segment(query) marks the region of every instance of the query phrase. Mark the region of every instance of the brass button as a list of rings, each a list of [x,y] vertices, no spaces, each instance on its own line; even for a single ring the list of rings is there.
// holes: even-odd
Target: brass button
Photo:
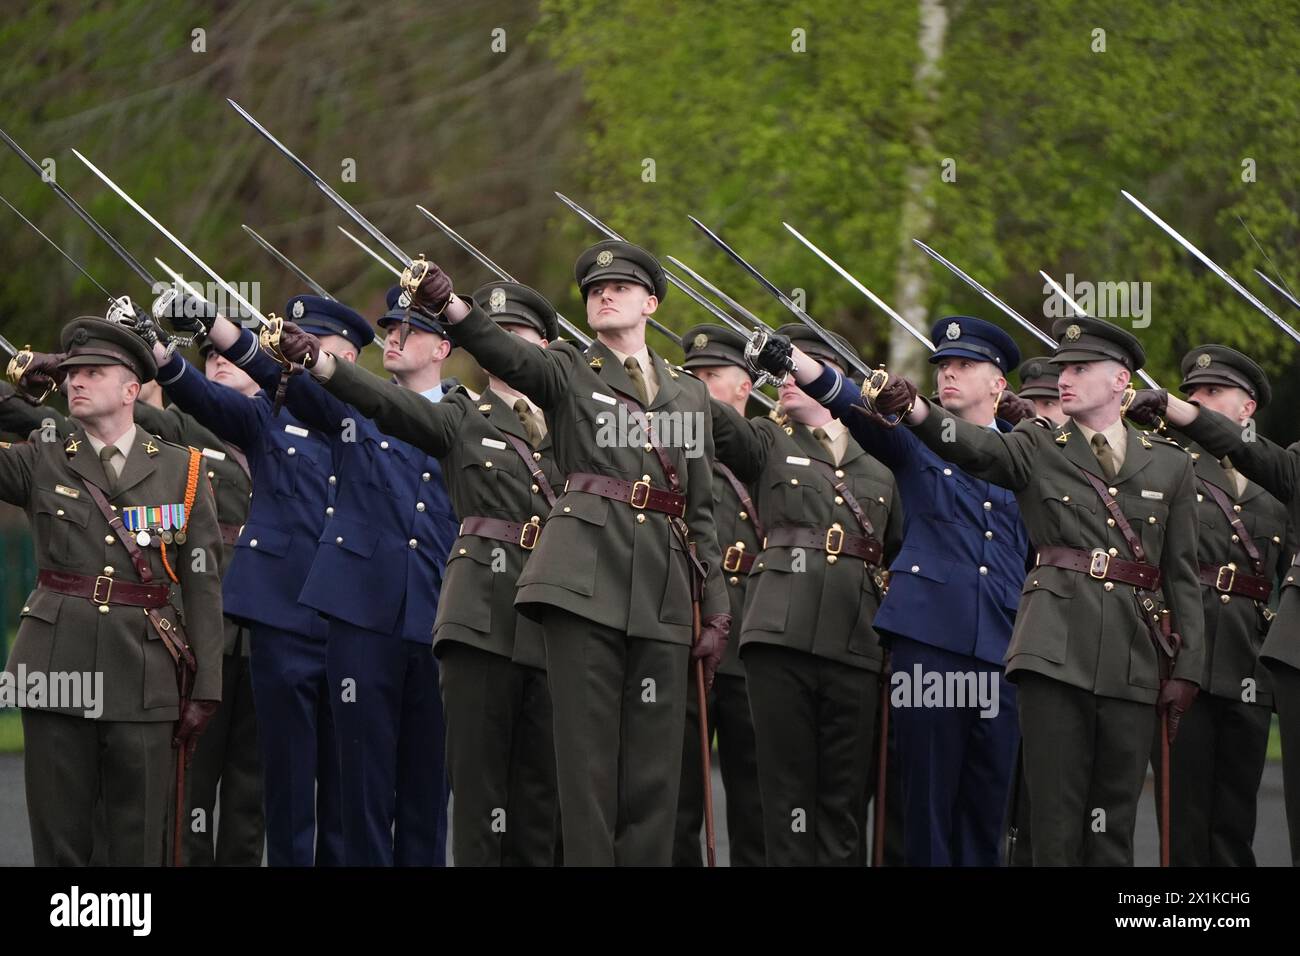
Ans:
[[[748,513],[742,510],[739,514],[739,518],[742,520],[748,520]]]
[[[1039,583],[1037,579],[1033,580],[1032,579],[1031,586],[1037,587]]]
[[[58,516],[64,516],[66,512],[62,509],[57,509],[56,514]]]
[[[651,478],[648,474],[644,474],[641,478],[641,481],[646,482],[650,482]]]
[[[1157,522],[1157,518],[1154,516],[1148,516],[1148,524],[1155,525]]]
[[[211,479],[215,477],[215,473],[213,471],[209,471],[207,472],[207,476],[210,480]]]
[[[1108,549],[1108,554],[1112,557],[1117,557],[1118,553],[1117,549],[1112,547],[1112,548]]]
[[[877,501],[881,504],[885,504],[885,499],[882,497],[878,497]]]
[[[827,555],[827,563],[832,565],[836,563],[838,559],[836,555]]]
[[[1229,603],[1230,599],[1230,595],[1226,594],[1222,594],[1220,597],[1221,603],[1225,604]]]
[[[1275,544],[1279,544],[1281,543],[1281,539],[1277,536],[1273,536],[1271,541]]]
[[[837,495],[834,500],[836,505],[843,504],[844,499],[840,496]]]
[[[563,510],[566,514],[571,512],[571,508],[568,506],[564,506]]]
[[[1106,581],[1103,585],[1104,591],[1113,591],[1114,587],[1114,583],[1110,581]]]
[[[1231,537],[1232,542],[1234,543],[1238,543],[1239,541],[1239,536],[1235,534],[1234,533]]]
[[[536,484],[532,484],[530,487],[531,492],[535,494],[539,492],[539,486]]]
[[[109,576],[114,575],[115,571],[114,567],[110,565],[111,566],[105,566],[102,573]]]
[[[467,550],[463,548],[462,548],[457,552],[461,555],[465,555],[467,554]]]
[[[1068,495],[1064,495],[1061,500],[1066,503],[1070,502],[1070,496]]]
[[[541,454],[538,452],[534,452],[532,455],[534,461],[541,461]]]
[[[1109,527],[1114,527],[1116,523],[1113,518],[1108,518],[1106,522]]]
[[[843,478],[844,474],[843,470],[837,469],[834,473],[836,478]]]
[[[22,609],[21,613],[29,613],[30,611],[30,606],[24,606]]]
[[[731,576],[729,579],[729,584],[734,585],[738,585],[740,579],[736,576]]]
[[[1110,495],[1113,496],[1117,494],[1117,489],[1114,487],[1109,487],[1107,490]]]
[[[644,523],[647,517],[642,513],[636,514],[636,519],[637,523]]]
[[[490,461],[485,461],[483,466],[487,469],[489,469],[493,467],[493,463]]]
[[[796,486],[800,483],[799,482],[797,478],[791,478],[790,482],[792,486]]]
[[[1234,512],[1240,513],[1242,509],[1240,505],[1234,505],[1233,508]]]
[[[113,544],[116,540],[113,535],[105,535],[105,544]]]
[[[653,445],[647,443],[644,447],[644,451],[648,453],[653,450]]]
[[[109,613],[109,605],[100,605],[98,610],[101,615],[105,615]]]

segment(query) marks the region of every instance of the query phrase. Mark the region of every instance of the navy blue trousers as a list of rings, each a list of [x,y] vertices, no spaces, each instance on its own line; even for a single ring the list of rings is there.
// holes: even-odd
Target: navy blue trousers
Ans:
[[[340,804],[338,750],[327,692],[326,641],[254,623],[250,628],[250,670],[255,710],[263,731],[257,735],[264,777],[264,800],[268,863],[272,866],[335,866],[343,864],[343,838]]]
[[[400,639],[331,619],[328,644],[330,698],[339,745],[345,861],[348,866],[446,866],[448,784],[445,769],[445,733],[437,664],[429,645]]]
[[[1003,822],[1019,738],[1015,685],[1007,681],[1000,667],[895,635],[890,641],[891,687],[891,721],[897,744],[897,765],[889,770],[899,775],[902,788],[905,866],[998,866]],[[915,695],[901,693],[916,683],[917,665],[923,674],[938,673],[947,682],[947,674],[992,673],[985,687],[996,687],[997,716],[981,716],[981,707],[967,697],[966,706],[954,706],[955,699],[943,699],[943,706],[915,706]],[[900,706],[895,693],[906,698],[907,706]],[[906,674],[906,685],[895,679]]]

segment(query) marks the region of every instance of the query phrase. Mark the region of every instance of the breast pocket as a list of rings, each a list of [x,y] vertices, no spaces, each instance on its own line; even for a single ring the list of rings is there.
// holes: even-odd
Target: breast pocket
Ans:
[[[36,544],[38,549],[37,560],[41,558],[40,550],[43,544],[45,553],[52,562],[69,567],[75,566],[85,560],[84,544],[93,506],[91,500],[75,499],[41,489],[36,494],[34,512],[37,530]]]
[[[1079,547],[1087,545],[1100,546],[1103,542],[1098,540],[1094,545],[1089,539],[1095,536],[1091,530],[1096,524],[1096,510],[1101,504],[1084,496],[1068,495],[1043,495],[1042,508],[1048,518],[1048,524],[1054,531],[1051,541],[1042,543],[1063,543],[1073,547]]]
[[[269,450],[274,492],[284,497],[297,499],[317,497],[332,469],[329,448],[319,439],[309,435],[305,437],[278,431]]]
[[[1125,494],[1120,497],[1121,506],[1133,529],[1138,535],[1147,554],[1147,561],[1158,564],[1163,546],[1169,512],[1169,505],[1161,500],[1148,499],[1138,495]]]

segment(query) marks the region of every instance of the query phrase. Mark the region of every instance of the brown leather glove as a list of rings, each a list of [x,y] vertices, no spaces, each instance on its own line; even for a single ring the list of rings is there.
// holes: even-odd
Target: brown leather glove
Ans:
[[[281,334],[279,348],[284,357],[295,364],[300,364],[307,368],[313,367],[321,352],[321,343],[318,337],[311,333],[305,331],[290,321],[285,321]]]
[[[706,690],[712,687],[717,669],[720,664],[726,649],[732,620],[731,613],[721,613],[706,616],[702,619],[699,638],[692,648],[692,659],[703,659]]]
[[[917,397],[917,387],[907,377],[891,375],[888,382],[876,397],[874,403],[875,412],[882,417],[906,415],[911,409]]]
[[[1126,411],[1127,418],[1146,429],[1157,428],[1167,413],[1168,399],[1168,391],[1164,389],[1141,389],[1136,392]]]
[[[1185,679],[1171,678],[1162,682],[1156,706],[1158,715],[1162,715],[1168,710],[1168,738],[1171,745],[1173,743],[1183,714],[1191,707],[1199,691],[1198,685]]]
[[[445,308],[453,291],[451,278],[435,263],[430,263],[428,272],[421,281],[412,300],[412,306],[433,317],[439,316]]]
[[[1031,400],[1022,398],[1009,390],[1005,390],[1001,396],[996,411],[996,415],[1013,426],[1024,420],[1033,418],[1037,416],[1037,408]]]
[[[66,353],[53,353],[33,352],[32,357],[16,384],[15,392],[31,404],[38,404],[46,394],[61,385],[66,375],[66,371],[57,367],[67,358]]]
[[[184,747],[184,757],[187,767],[192,759],[200,736],[216,713],[220,705],[220,701],[202,700],[184,700],[182,704],[178,723],[173,740],[173,746]]]

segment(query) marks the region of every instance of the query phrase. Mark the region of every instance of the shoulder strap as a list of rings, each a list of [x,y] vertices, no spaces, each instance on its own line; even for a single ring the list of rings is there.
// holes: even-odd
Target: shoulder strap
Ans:
[[[1247,554],[1257,576],[1265,576],[1264,560],[1254,542],[1224,491],[1212,483],[1198,478],[1203,487],[1225,515],[1237,536],[1238,541]]]
[[[1135,559],[1140,562],[1146,562],[1145,552],[1140,540],[1134,531],[1115,498],[1110,493],[1105,484],[1096,476],[1080,466],[1079,470],[1100,498],[1120,531]]]
[[[522,439],[508,432],[500,432],[513,448],[530,473],[549,505],[554,507],[557,497],[538,461],[533,458],[533,449]]]
[[[720,461],[714,460],[714,469],[726,480],[740,501],[749,516],[757,536],[760,541],[765,537],[764,526],[746,487],[727,466]]]
[[[616,393],[619,399],[628,410],[630,416],[645,433],[649,442],[660,462],[663,471],[672,491],[682,492],[678,471],[658,442],[657,434],[649,422],[641,406],[620,393]]]
[[[833,486],[836,492],[843,500],[845,504],[853,514],[865,536],[874,538],[874,528],[860,503],[849,490],[844,479],[836,475],[836,470],[825,462],[815,458],[810,458],[811,463],[816,466]]]

